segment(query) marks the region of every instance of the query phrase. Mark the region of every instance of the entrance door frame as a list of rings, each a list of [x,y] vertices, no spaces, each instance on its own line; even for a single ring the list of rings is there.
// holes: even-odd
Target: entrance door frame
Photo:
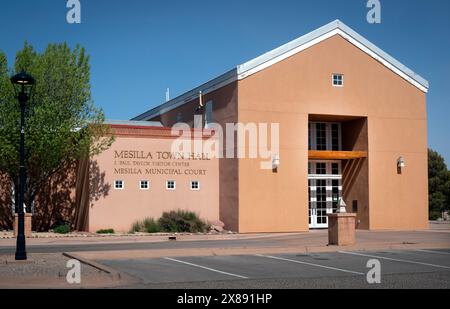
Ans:
[[[328,217],[324,216],[324,212],[320,213],[317,207],[317,184],[318,180],[325,180],[326,208],[326,214],[331,214],[337,210],[339,199],[342,198],[342,161],[336,160],[312,160],[308,162],[308,206],[309,228],[312,229],[323,229],[328,228]],[[333,180],[339,180],[337,200],[333,200],[333,191],[333,186],[332,184]],[[316,168],[318,163],[325,163],[326,167],[325,174],[317,174]],[[333,163],[338,163],[338,174],[334,174],[332,169]],[[315,191],[315,195],[311,193]],[[321,188],[323,188],[322,184]]]

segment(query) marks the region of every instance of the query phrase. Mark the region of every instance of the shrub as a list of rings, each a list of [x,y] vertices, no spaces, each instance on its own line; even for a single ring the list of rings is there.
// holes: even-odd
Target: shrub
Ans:
[[[155,219],[151,218],[146,218],[143,220],[134,222],[130,231],[130,233],[140,232],[155,233],[160,232],[160,227],[158,223]]]
[[[145,218],[143,222],[143,228],[145,232],[150,233],[156,233],[161,231],[160,227],[157,221],[152,218]]]
[[[115,233],[114,229],[101,229],[96,232],[98,234],[113,234]]]
[[[431,210],[429,215],[429,219],[435,221],[433,220],[437,220],[443,217],[442,216],[442,215],[440,211]]]
[[[181,210],[176,211],[164,212],[162,216],[158,221],[160,227],[162,231],[169,232],[189,232],[193,233],[200,232],[205,232],[210,227],[203,221],[193,212]]]
[[[141,232],[143,229],[143,222],[141,221],[138,221],[134,222],[130,231],[130,233]]]
[[[188,232],[192,233],[203,232],[207,231],[209,229],[209,225],[203,221],[193,212],[180,210],[176,211],[164,212],[162,216],[158,221],[152,218],[146,218],[140,222],[140,220],[133,223],[130,233],[141,232],[153,233],[162,232],[169,232],[173,233],[178,232]]]
[[[66,234],[70,233],[70,229],[71,230],[69,225],[67,224],[63,224],[65,225],[60,225],[54,228],[53,232],[59,234]]]

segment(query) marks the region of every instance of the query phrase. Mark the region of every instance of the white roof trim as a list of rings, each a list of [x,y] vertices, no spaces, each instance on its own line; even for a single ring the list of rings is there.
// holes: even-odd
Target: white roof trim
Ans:
[[[337,20],[301,37],[273,50],[242,65],[238,66],[238,80],[245,78],[298,53],[333,36],[338,34],[363,51],[380,62],[394,72],[421,90],[427,92],[430,84],[424,79],[383,51],[357,33],[340,21]]]
[[[243,64],[232,70],[176,98],[134,118],[133,120],[148,120],[165,113],[192,100],[198,96],[199,91],[206,94],[237,80],[241,80],[250,76],[323,41],[335,35],[339,35],[367,54],[375,59],[422,91],[427,93],[429,88],[429,82],[408,68],[373,44],[340,21],[336,20],[314,31],[277,48]]]

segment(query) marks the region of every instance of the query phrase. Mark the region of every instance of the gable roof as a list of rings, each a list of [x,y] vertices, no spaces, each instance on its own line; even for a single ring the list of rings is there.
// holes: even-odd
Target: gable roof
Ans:
[[[233,82],[239,80],[241,80],[269,67],[310,47],[315,45],[335,35],[339,35],[364,52],[378,61],[392,71],[422,91],[427,93],[429,88],[429,82],[423,78],[382,50],[363,37],[339,20],[336,20],[328,24],[279,47],[247,62],[238,66],[214,79],[195,88],[134,118],[131,120],[148,120],[165,113],[197,98],[199,91],[206,94]]]

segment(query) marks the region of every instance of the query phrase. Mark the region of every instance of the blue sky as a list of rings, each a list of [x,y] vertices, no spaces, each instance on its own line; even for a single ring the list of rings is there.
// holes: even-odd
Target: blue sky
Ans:
[[[48,43],[67,42],[72,46],[79,43],[86,48],[91,57],[92,75],[92,93],[95,104],[103,108],[108,119],[128,119],[164,101],[166,88],[170,86],[172,98],[238,65],[338,18],[378,46],[428,80],[432,86],[428,95],[429,145],[444,155],[450,164],[450,77],[450,0],[382,0],[382,23],[378,25],[368,24],[366,20],[366,0],[311,0],[273,1],[257,0],[164,0],[80,0],[82,7],[82,24],[72,26],[66,22],[66,0],[0,0],[0,49],[7,53],[11,65],[17,51],[27,39],[37,50],[42,51]]]

